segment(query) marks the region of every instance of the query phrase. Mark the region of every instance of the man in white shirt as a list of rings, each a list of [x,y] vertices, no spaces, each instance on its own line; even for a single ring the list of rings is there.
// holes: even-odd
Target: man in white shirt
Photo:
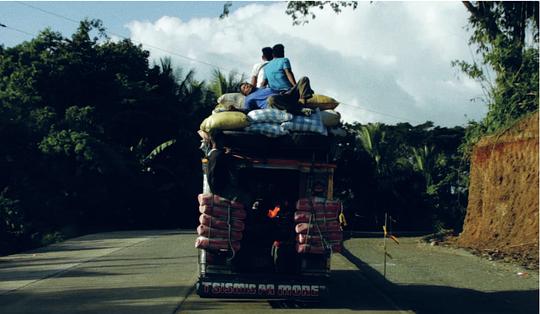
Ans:
[[[251,85],[252,85],[258,88],[263,87],[264,87],[263,83],[264,79],[264,67],[267,63],[273,59],[272,51],[272,47],[264,47],[262,50],[262,58],[263,62],[255,64],[253,67],[251,75]]]

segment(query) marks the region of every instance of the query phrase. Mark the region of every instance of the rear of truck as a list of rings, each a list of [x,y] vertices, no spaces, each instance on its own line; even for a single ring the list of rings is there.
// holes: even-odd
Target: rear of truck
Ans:
[[[328,138],[309,134],[298,134],[291,138],[273,139],[237,132],[224,132],[215,138],[214,148],[206,151],[203,161],[203,192],[199,196],[200,222],[196,244],[198,249],[199,276],[197,292],[201,297],[255,298],[276,299],[317,299],[326,293],[332,253],[341,251],[342,233],[338,218],[342,213],[341,203],[333,198],[333,182],[336,165],[331,162],[332,146]]]

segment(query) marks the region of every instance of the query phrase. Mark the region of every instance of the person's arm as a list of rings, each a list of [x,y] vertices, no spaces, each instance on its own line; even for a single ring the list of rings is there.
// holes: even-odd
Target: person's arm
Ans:
[[[254,86],[256,86],[257,81],[257,77],[260,69],[258,65],[259,64],[255,64],[252,69],[251,77],[251,81],[250,84]]]
[[[296,81],[293,73],[291,69],[284,69],[285,75],[286,73],[287,78],[293,87],[294,86],[296,85]]]
[[[283,66],[282,68],[288,80],[292,86],[294,86],[296,85],[296,81],[293,73],[291,67],[290,62],[288,58],[283,58]]]

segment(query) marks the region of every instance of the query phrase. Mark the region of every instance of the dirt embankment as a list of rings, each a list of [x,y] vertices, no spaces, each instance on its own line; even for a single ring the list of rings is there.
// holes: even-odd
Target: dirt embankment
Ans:
[[[538,267],[539,223],[539,162],[538,111],[532,115],[523,119],[501,134],[484,138],[474,148],[471,160],[471,165],[468,206],[463,231],[460,235],[457,242],[459,246],[470,248],[496,258],[508,258],[516,260],[529,267]]]

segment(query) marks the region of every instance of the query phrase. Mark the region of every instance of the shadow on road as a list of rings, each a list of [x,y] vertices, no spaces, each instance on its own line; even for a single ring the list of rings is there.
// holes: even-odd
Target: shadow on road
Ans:
[[[538,313],[539,299],[539,290],[483,292],[471,289],[457,288],[445,286],[425,285],[404,285],[396,284],[384,278],[381,273],[371,267],[355,256],[345,248],[341,254],[358,267],[362,273],[396,304],[402,309],[407,310],[411,310],[417,313],[487,313],[491,314],[496,313]],[[356,298],[363,298],[359,294]],[[343,304],[347,308],[347,303]]]
[[[29,292],[18,290],[2,296],[0,307],[3,313],[17,314],[22,313],[114,313],[119,314],[138,313],[172,313],[177,306],[178,298],[192,287],[172,286],[168,287],[158,286],[130,286],[128,287],[73,289],[54,289]]]

